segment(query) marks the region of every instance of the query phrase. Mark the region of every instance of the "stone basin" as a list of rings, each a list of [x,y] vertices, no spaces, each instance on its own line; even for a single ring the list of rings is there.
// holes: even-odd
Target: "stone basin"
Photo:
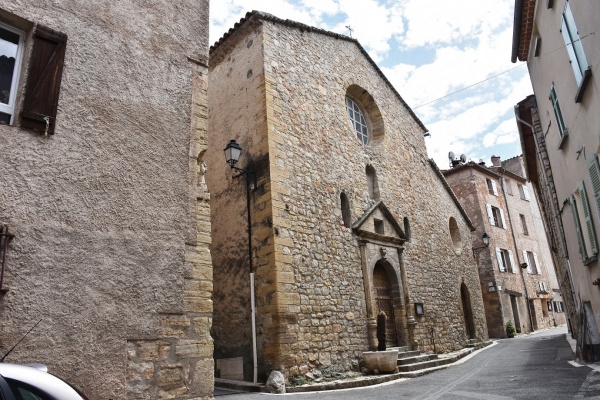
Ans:
[[[363,352],[362,354],[365,361],[366,366],[369,373],[377,374],[386,373],[392,373],[397,372],[398,350],[392,350],[388,351],[379,351]]]

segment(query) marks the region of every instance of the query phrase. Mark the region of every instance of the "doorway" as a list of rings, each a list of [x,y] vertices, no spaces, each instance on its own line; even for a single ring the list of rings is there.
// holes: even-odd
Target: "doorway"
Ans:
[[[469,292],[464,282],[463,282],[460,289],[462,306],[465,323],[465,327],[467,339],[475,339],[475,331],[472,311]]]
[[[517,333],[521,333],[521,324],[519,315],[518,304],[515,296],[514,295],[510,295],[511,306],[512,308],[512,313],[513,315],[515,328]]]
[[[386,346],[390,347],[394,347],[398,345],[398,343],[395,320],[391,286],[388,274],[384,267],[378,262],[375,266],[373,272],[373,283],[375,290],[375,298],[378,309],[376,314],[383,310],[387,317],[386,324]]]

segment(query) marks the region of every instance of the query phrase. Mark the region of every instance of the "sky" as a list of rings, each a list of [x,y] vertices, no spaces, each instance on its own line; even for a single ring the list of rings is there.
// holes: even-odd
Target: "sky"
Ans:
[[[449,167],[448,155],[451,150],[457,159],[462,153],[471,161],[483,160],[490,166],[492,155],[500,156],[503,160],[522,154],[514,114],[514,105],[533,93],[525,63],[511,63],[514,0],[458,0],[450,3],[445,0],[212,0],[210,4],[210,43],[214,43],[249,11],[258,10],[330,31],[346,35],[350,34],[347,25],[353,30],[352,36],[358,40],[407,103],[428,129],[431,136],[425,138],[428,154],[443,170]]]

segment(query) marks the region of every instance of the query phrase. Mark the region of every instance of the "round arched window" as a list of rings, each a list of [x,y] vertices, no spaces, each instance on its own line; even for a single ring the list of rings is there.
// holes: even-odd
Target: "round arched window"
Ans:
[[[370,134],[365,115],[363,111],[359,105],[352,99],[350,97],[346,97],[346,106],[349,117],[352,124],[359,140],[364,144],[362,145],[367,145],[370,139]]]

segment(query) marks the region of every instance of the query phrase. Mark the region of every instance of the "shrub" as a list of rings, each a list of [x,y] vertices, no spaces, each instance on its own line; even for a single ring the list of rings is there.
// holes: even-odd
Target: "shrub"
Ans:
[[[512,321],[508,321],[506,325],[506,329],[507,337],[510,338],[514,338],[516,333],[516,331]]]
[[[377,351],[386,351],[386,315],[382,310],[377,317],[377,334],[378,344]]]

